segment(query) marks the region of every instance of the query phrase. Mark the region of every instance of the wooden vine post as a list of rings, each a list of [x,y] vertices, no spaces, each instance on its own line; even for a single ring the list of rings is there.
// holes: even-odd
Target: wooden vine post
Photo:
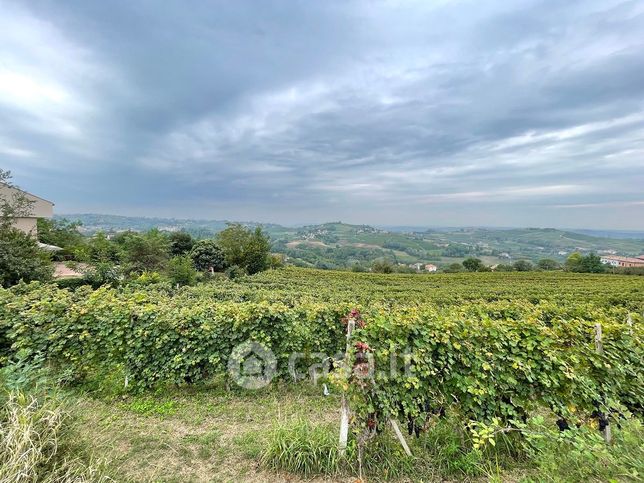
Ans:
[[[341,402],[341,413],[339,443],[339,453],[342,458],[346,455],[346,451],[348,439],[350,412],[349,404],[346,396],[346,392],[343,392]],[[353,317],[349,317],[347,323],[347,329],[346,336],[347,340],[343,365],[344,370],[349,371],[349,376],[352,371],[350,364],[349,356],[351,351],[351,338],[356,322]],[[411,451],[396,421],[391,417],[389,421],[401,445],[408,456],[412,456]]]
[[[403,435],[398,426],[397,422],[392,418],[389,419],[389,420],[399,441],[408,457],[412,455],[411,451]]]
[[[602,328],[600,323],[595,323],[595,350],[598,355],[603,355],[604,353],[603,345],[602,340]],[[603,438],[607,444],[611,444],[612,438],[611,427],[607,418],[606,419],[605,426],[602,431]]]
[[[340,456],[345,456],[346,452],[348,437],[350,411],[349,404],[346,396],[346,392],[343,392],[341,402],[341,416],[339,442],[339,450]],[[351,316],[347,322],[346,340],[347,338],[343,369],[346,371],[350,371],[350,360],[349,360],[351,345],[351,336],[355,326],[355,319]]]

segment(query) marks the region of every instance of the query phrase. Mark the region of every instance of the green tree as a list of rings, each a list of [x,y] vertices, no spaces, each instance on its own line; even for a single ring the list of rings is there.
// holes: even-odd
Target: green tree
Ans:
[[[284,255],[275,253],[274,254],[270,254],[268,258],[268,267],[271,269],[277,269],[283,267],[285,262]]]
[[[95,288],[107,285],[114,287],[118,286],[124,277],[121,268],[110,261],[98,262],[86,267],[76,267],[77,270],[83,273],[85,282],[86,281]]]
[[[372,272],[377,273],[383,273],[388,274],[394,272],[394,265],[387,259],[382,258],[373,261],[371,268]]]
[[[4,225],[0,230],[0,286],[7,288],[21,281],[29,282],[37,280],[46,281],[52,277],[53,267],[48,253],[40,249],[35,238],[16,229]]]
[[[443,272],[448,273],[456,273],[463,272],[465,269],[461,263],[456,262],[451,264],[443,269]]]
[[[234,280],[238,279],[246,275],[247,273],[243,268],[236,265],[233,265],[228,267],[225,271],[225,274],[229,280]]]
[[[170,244],[170,252],[172,256],[176,256],[188,254],[193,247],[194,243],[192,236],[189,233],[182,231],[171,233],[168,237]]]
[[[40,249],[35,238],[18,230],[13,227],[15,217],[27,216],[31,214],[32,202],[11,182],[11,172],[0,169],[0,183],[12,189],[5,192],[0,192],[0,286],[5,287],[11,286],[22,280],[26,282],[37,280],[49,280],[53,272],[53,267],[48,253]]]
[[[227,228],[217,234],[216,240],[223,253],[227,264],[230,266],[236,265],[242,267],[245,265],[245,248],[249,243],[251,234],[250,230],[239,224],[230,224]]]
[[[477,258],[470,258],[472,257],[465,259],[462,263],[463,267],[468,271],[470,272],[474,272],[478,271],[484,266],[481,260]]]
[[[83,244],[85,240],[83,236],[78,230],[82,223],[78,221],[73,222],[66,219],[55,219],[51,220],[43,218],[37,219],[38,239],[43,243],[57,246],[61,248],[68,249]]]
[[[123,260],[126,266],[126,270],[131,273],[155,272],[160,272],[165,269],[169,258],[169,242],[166,236],[157,229],[153,229],[142,235],[139,234],[129,237],[124,246]]]
[[[8,192],[0,192],[0,229],[9,229],[13,227],[15,218],[31,216],[34,202],[29,199],[12,181],[12,176],[10,171],[0,169],[0,184],[9,188]]]
[[[573,272],[578,272],[582,271],[582,267],[583,257],[579,252],[573,252],[567,259],[565,263],[565,270]]]
[[[576,252],[569,256],[566,262],[566,270],[568,271],[584,273],[602,273],[606,271],[605,267],[601,262],[601,258],[593,253],[584,256]]]
[[[260,227],[257,227],[249,238],[248,243],[244,249],[244,253],[245,263],[244,267],[249,275],[251,275],[265,270],[269,267],[270,241],[267,235],[265,235]]]
[[[494,271],[501,272],[510,272],[515,271],[515,269],[513,265],[507,264],[498,264],[494,270]]]
[[[82,224],[80,221],[72,222],[66,219],[53,220],[38,218],[37,225],[38,239],[43,243],[56,246],[62,249],[53,253],[54,260],[60,261],[80,259],[87,253],[86,238],[77,230]]]
[[[232,224],[217,235],[217,242],[223,252],[226,263],[230,266],[238,266],[244,269],[248,274],[253,274],[266,269],[268,266],[268,258],[270,251],[270,240],[260,227],[251,230],[239,224]]]
[[[513,268],[517,271],[522,272],[530,271],[534,268],[531,262],[526,260],[518,260],[513,264]]]
[[[183,255],[172,258],[168,264],[168,277],[172,283],[182,285],[194,285],[197,277],[197,273],[194,267],[192,258],[188,255]]]
[[[86,261],[92,263],[110,263],[115,264],[119,262],[120,258],[120,247],[116,243],[109,240],[104,232],[97,232],[87,243],[87,250],[83,261]]]
[[[221,272],[227,267],[223,252],[217,243],[211,239],[206,239],[204,240],[200,240],[195,243],[190,252],[190,256],[195,268],[200,271],[208,271],[212,270],[217,272]]]
[[[540,259],[537,264],[538,268],[542,270],[547,271],[557,270],[561,268],[560,264],[556,260],[544,258],[545,259]]]
[[[581,266],[583,273],[601,273],[605,272],[605,266],[601,262],[601,258],[594,253],[591,253],[586,256],[582,258]]]

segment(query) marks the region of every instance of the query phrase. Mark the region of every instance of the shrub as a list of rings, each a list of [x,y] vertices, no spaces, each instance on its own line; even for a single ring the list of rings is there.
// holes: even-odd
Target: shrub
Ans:
[[[3,227],[0,231],[0,286],[7,287],[17,284],[21,280],[27,282],[38,280],[49,280],[53,273],[53,266],[47,253],[40,249],[36,239],[16,229]]]
[[[136,278],[130,281],[129,284],[133,286],[144,287],[163,283],[163,281],[167,283],[167,279],[161,274],[157,272],[144,272]]]
[[[547,271],[560,269],[561,267],[560,263],[555,260],[551,259],[544,258],[539,260],[537,265],[539,269]]]
[[[87,280],[81,277],[69,277],[67,278],[56,279],[54,282],[59,288],[64,289],[69,289],[74,290],[82,286],[90,284]]]
[[[498,264],[494,269],[494,271],[499,272],[510,272],[515,271],[515,267],[513,265],[505,264]]]
[[[521,272],[531,271],[533,268],[533,266],[531,262],[526,260],[519,260],[513,264],[513,267],[516,271]]]
[[[371,268],[372,272],[377,273],[383,273],[388,274],[394,272],[394,266],[389,260],[385,259],[376,259],[372,264]]]
[[[465,269],[461,263],[453,263],[446,267],[442,270],[446,273],[459,273],[464,271]]]
[[[242,268],[236,265],[235,265],[228,267],[225,272],[226,277],[230,280],[236,280],[246,275],[247,275],[246,271]]]
[[[104,261],[102,262],[97,262],[82,271],[84,272],[84,280],[93,287],[96,288],[106,285],[113,287],[117,287],[124,278],[121,267],[109,261]]]
[[[181,285],[192,285],[196,282],[197,274],[196,270],[194,268],[192,258],[186,255],[184,256],[177,256],[170,260],[168,267],[168,276],[171,282],[171,283]]]

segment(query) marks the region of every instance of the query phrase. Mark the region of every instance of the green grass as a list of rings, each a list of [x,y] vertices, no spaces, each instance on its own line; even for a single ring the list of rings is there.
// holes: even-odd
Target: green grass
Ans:
[[[305,383],[295,385],[275,384],[258,391],[229,389],[220,381],[207,386],[169,388],[138,395],[123,395],[107,387],[87,393],[78,388],[43,399],[15,395],[3,400],[0,439],[1,481],[13,481],[10,475],[22,471],[33,476],[33,481],[110,481],[194,481],[353,481],[361,475],[364,481],[416,481],[617,482],[642,481],[644,473],[644,426],[637,418],[623,420],[614,428],[614,443],[608,447],[594,428],[584,427],[560,434],[551,418],[540,416],[529,420],[524,438],[515,431],[498,434],[496,444],[479,449],[473,447],[471,435],[457,413],[434,419],[418,439],[404,434],[414,456],[408,458],[388,427],[364,446],[360,465],[355,437],[350,437],[346,457],[340,457],[337,447],[340,403],[338,393],[323,397],[321,388]],[[47,377],[18,378],[19,373],[5,370],[3,385],[26,385],[42,395]]]
[[[175,401],[166,401],[158,402],[149,398],[143,399],[135,399],[126,406],[129,410],[142,415],[153,415],[164,416],[172,414],[175,412]]]
[[[474,450],[469,431],[460,424],[458,414],[436,419],[419,438],[405,436],[414,455],[408,458],[389,428],[366,444],[360,469],[355,438],[350,438],[346,459],[340,458],[337,448],[340,403],[338,395],[323,396],[320,388],[305,383],[297,385],[273,385],[258,391],[228,390],[223,384],[168,390],[155,394],[98,398],[74,393],[77,442],[108,458],[110,472],[117,481],[291,481],[348,481],[362,475],[366,481],[544,481],[560,482],[587,481],[638,481],[642,476],[644,430],[640,421],[633,419],[623,421],[621,429],[615,428],[615,443],[607,448],[595,429],[585,428],[560,434],[553,421],[537,418],[527,426],[529,431],[541,437],[522,438],[515,431],[497,436],[496,445]]]
[[[271,471],[259,464],[271,430],[275,422],[286,423],[297,418],[333,423],[337,418],[339,403],[337,396],[323,397],[321,388],[304,385],[293,387],[275,385],[259,391],[227,390],[225,385],[216,383],[210,386],[188,387],[177,390],[167,389],[158,393],[135,396],[98,397],[76,394],[74,409],[81,440],[101,453],[110,455],[112,472],[117,481],[174,481],[227,481],[238,481],[246,479],[257,481],[271,481]]]
[[[341,472],[343,466],[338,450],[338,446],[333,424],[315,425],[306,420],[301,419],[285,424],[278,424],[273,427],[269,436],[268,441],[261,455],[261,461],[264,466],[277,471],[285,471],[310,476],[318,474],[335,475]]]

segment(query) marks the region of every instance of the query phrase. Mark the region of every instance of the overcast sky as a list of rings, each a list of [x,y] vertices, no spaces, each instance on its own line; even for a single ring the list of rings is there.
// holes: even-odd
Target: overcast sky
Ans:
[[[337,220],[370,224],[535,226],[644,229],[644,1],[479,1],[420,0],[416,1],[131,1],[0,1],[0,167],[13,170],[16,184],[56,203],[56,213],[98,213],[303,223]]]

